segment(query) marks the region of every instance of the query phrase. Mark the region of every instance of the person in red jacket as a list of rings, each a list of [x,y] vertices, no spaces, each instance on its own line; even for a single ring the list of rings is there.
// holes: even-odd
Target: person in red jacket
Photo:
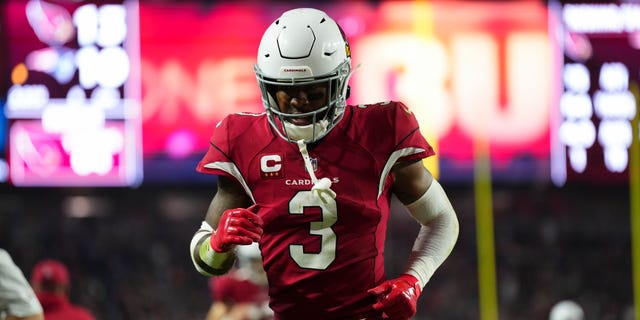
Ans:
[[[46,320],[94,320],[95,318],[88,310],[83,307],[72,304],[69,300],[68,295],[70,287],[70,280],[67,268],[64,264],[58,261],[49,259],[45,259],[37,263],[32,271],[31,278],[31,284],[44,310],[44,315]]]
[[[209,278],[209,285],[212,301],[206,320],[274,320],[273,312],[268,305],[269,300],[267,276],[262,266],[262,259],[258,244],[254,242],[250,245],[243,245],[237,246],[236,253],[237,257],[236,264],[232,270],[223,276]]]

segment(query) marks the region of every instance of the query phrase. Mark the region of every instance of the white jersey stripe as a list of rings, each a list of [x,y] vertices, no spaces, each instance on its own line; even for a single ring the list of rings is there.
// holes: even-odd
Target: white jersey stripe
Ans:
[[[221,170],[231,175],[239,181],[247,194],[251,199],[254,204],[256,202],[253,195],[245,180],[239,170],[235,164],[228,162],[211,162],[204,165],[205,168]]]
[[[419,153],[426,150],[422,148],[416,148],[410,147],[408,148],[400,149],[393,152],[387,161],[383,169],[380,179],[379,184],[378,193],[377,197],[379,198],[383,190],[384,184],[389,173],[391,169],[398,159],[402,157]]]

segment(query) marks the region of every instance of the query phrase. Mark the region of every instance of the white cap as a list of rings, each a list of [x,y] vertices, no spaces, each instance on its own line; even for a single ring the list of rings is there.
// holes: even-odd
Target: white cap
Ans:
[[[575,302],[570,300],[564,300],[555,304],[552,308],[549,316],[549,320],[584,320],[584,312],[581,306]]]

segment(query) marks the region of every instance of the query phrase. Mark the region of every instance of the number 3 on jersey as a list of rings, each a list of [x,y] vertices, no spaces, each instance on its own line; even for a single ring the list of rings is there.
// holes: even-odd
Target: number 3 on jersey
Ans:
[[[331,198],[325,204],[320,197],[316,196],[310,191],[300,191],[289,201],[289,213],[293,215],[300,215],[304,214],[304,209],[309,207],[320,208],[322,217],[320,221],[314,221],[309,223],[309,233],[312,235],[320,236],[321,247],[319,252],[310,253],[306,253],[303,245],[297,244],[289,244],[290,255],[300,268],[322,270],[326,269],[336,258],[336,235],[331,226],[335,224],[337,220],[337,207],[335,199]]]

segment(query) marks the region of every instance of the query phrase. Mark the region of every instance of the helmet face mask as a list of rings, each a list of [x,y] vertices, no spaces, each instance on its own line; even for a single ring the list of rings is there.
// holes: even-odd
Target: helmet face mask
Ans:
[[[317,141],[327,134],[342,118],[347,98],[347,83],[351,73],[351,61],[348,43],[340,27],[321,10],[303,8],[287,11],[265,31],[258,52],[258,61],[254,68],[262,95],[262,99],[270,124],[283,139],[293,142],[303,139],[306,143]],[[282,92],[294,94],[314,87],[327,88],[322,96],[325,100],[322,106],[316,106],[313,110],[291,113],[281,109],[276,95]],[[309,100],[322,98],[311,89]]]

